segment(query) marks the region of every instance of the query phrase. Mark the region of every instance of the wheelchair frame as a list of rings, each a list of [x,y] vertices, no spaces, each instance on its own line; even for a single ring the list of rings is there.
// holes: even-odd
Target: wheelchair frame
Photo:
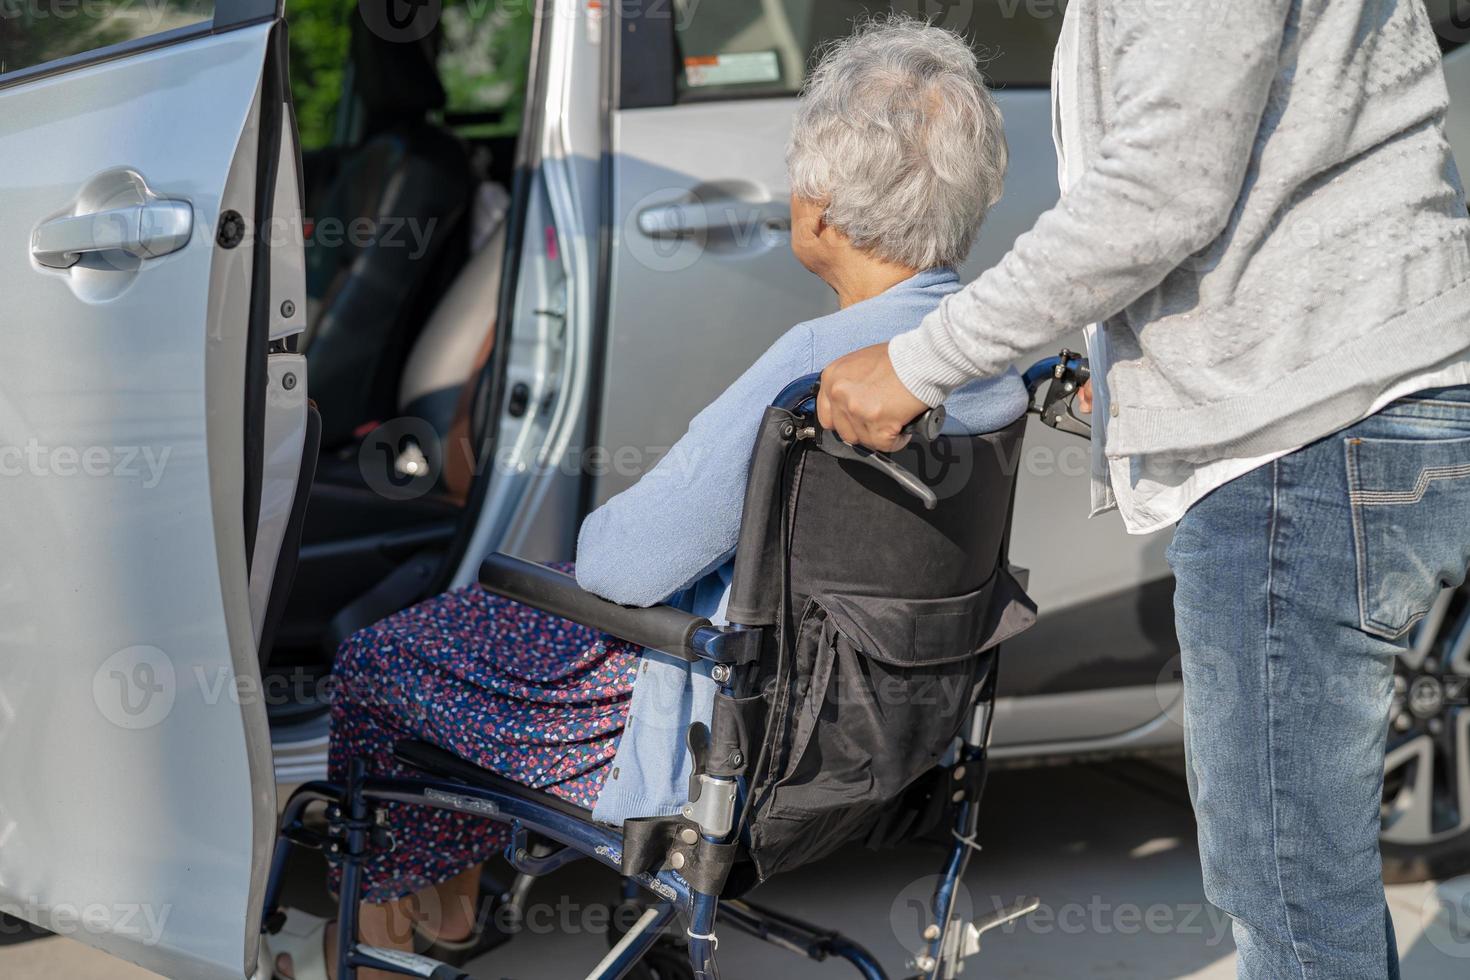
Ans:
[[[336,959],[338,980],[356,980],[358,968],[373,968],[400,975],[445,980],[469,977],[458,969],[420,955],[356,943],[362,863],[374,847],[393,846],[379,824],[376,805],[387,802],[452,810],[509,824],[512,836],[505,856],[519,876],[539,877],[576,860],[592,858],[622,873],[623,839],[618,830],[573,817],[561,809],[509,789],[426,775],[413,778],[369,776],[361,759],[351,761],[346,783],[315,781],[300,786],[286,804],[265,894],[262,930],[278,928],[280,891],[286,864],[295,847],[318,849],[341,868]],[[587,980],[619,980],[645,956],[676,917],[684,921],[690,967],[697,980],[718,980],[716,915],[736,929],[821,961],[835,956],[850,963],[865,980],[887,980],[888,976],[870,952],[848,937],[738,899],[720,900],[718,889],[700,890],[667,861],[661,869],[624,878],[657,899],[587,976]],[[979,934],[1034,910],[1038,900],[1030,899],[967,923],[954,914],[957,891],[974,849],[991,727],[997,670],[992,668],[983,684],[947,769],[955,813],[951,831],[954,839],[930,904],[931,919],[908,967],[924,980],[950,980],[962,970],[964,958],[979,950]],[[721,626],[668,607],[630,609],[586,595],[572,585],[550,598],[538,591],[534,604],[642,645],[715,664],[712,674],[726,696],[734,696],[739,653],[762,627]],[[726,849],[740,838],[741,797],[735,780],[699,775],[704,788],[683,813],[700,827],[702,843]],[[1031,395],[1045,380],[1053,380],[1046,408],[1065,398],[1067,405],[1086,376],[1086,362],[1067,351],[1034,365],[1024,376]],[[499,554],[486,562],[498,572],[491,589],[514,599],[530,598],[530,583],[555,572]],[[811,409],[819,376],[812,375],[789,384],[773,404],[791,412]],[[327,832],[312,829],[304,820],[308,806],[326,802]],[[558,843],[561,848],[539,855],[528,845],[531,833]],[[639,622],[649,615],[663,617],[656,625]],[[680,643],[670,642],[671,631],[683,635]]]
[[[304,784],[292,795],[285,809],[266,896],[266,924],[276,916],[286,861],[297,845],[321,850],[342,869],[338,911],[339,937],[356,936],[362,864],[372,847],[390,844],[379,836],[373,804],[391,802],[447,809],[509,823],[512,833],[505,857],[517,873],[537,877],[589,856],[615,870],[621,870],[622,840],[617,830],[574,818],[545,804],[508,791],[439,778],[368,777],[361,760],[353,760],[346,784],[321,781]],[[659,900],[588,975],[588,980],[618,980],[647,953],[676,914],[686,921],[690,964],[698,980],[717,980],[715,921],[718,911],[731,926],[763,940],[800,951],[817,962],[834,956],[848,961],[865,980],[887,980],[888,975],[869,952],[850,938],[739,900],[721,901],[717,894],[698,891],[670,867],[655,874],[645,873],[627,879]],[[924,947],[911,964],[927,980],[951,977],[969,937],[1032,910],[1034,902],[993,915],[984,925],[963,923],[952,915],[957,886],[967,869],[979,814],[978,799],[960,801],[952,830],[955,839],[931,903],[933,923],[948,923],[948,928],[928,927]],[[468,975],[422,956],[338,940],[337,977],[355,980],[357,968],[374,968],[407,976],[452,980]],[[971,718],[970,732],[983,734],[974,742],[968,734],[951,770],[963,778],[965,766],[984,766],[991,714],[992,680]],[[307,827],[303,819],[308,805],[327,802],[329,829],[326,835]],[[559,842],[562,848],[548,855],[533,856],[526,845],[531,833]],[[738,826],[723,838],[705,837],[722,845],[738,836]]]

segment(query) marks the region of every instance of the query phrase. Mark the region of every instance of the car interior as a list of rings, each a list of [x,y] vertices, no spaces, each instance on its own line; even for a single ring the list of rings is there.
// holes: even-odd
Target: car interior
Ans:
[[[353,3],[336,12],[348,25],[342,71],[315,72],[293,59],[293,87],[298,107],[329,104],[318,120],[301,120],[308,322],[301,343],[308,365],[308,391],[322,418],[319,458],[304,517],[295,578],[269,653],[267,676],[318,679],[329,670],[336,647],[348,634],[418,599],[432,582],[457,529],[474,470],[469,422],[476,386],[494,341],[506,222],[523,85],[475,85],[470,49],[484,51],[483,28],[466,8],[448,8],[431,34],[415,42],[383,39],[367,27]],[[327,709],[311,693],[318,684],[284,684],[292,697],[270,699],[273,730],[321,719]],[[333,107],[329,87],[340,77],[340,101]],[[331,135],[313,140],[323,120]],[[452,94],[446,81],[458,79],[461,95]],[[466,81],[475,100],[464,106]]]

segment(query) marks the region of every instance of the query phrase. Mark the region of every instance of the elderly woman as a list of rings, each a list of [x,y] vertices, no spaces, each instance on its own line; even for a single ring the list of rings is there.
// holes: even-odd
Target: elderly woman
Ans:
[[[749,458],[762,412],[785,384],[843,355],[910,329],[960,286],[956,273],[987,211],[1000,196],[1006,153],[1000,118],[968,45],[952,33],[910,20],[872,22],[830,49],[810,78],[797,114],[789,150],[793,254],[836,293],[837,312],[793,327],[690,423],[687,433],[641,481],[594,512],[581,527],[575,572],[582,587],[620,603],[642,605],[671,601],[720,623],[737,539]],[[601,821],[674,813],[685,800],[689,770],[682,739],[689,722],[710,717],[714,685],[700,668],[642,650],[593,630],[469,587],[424,602],[349,638],[337,659],[340,697],[334,710],[330,765],[339,779],[352,757],[364,757],[373,772],[395,774],[392,745],[405,737],[431,741],[488,769],[588,808]],[[367,866],[362,937],[375,945],[407,949],[413,940],[434,957],[460,963],[494,940],[478,913],[479,864],[505,847],[506,827],[451,812],[389,809],[397,848]],[[1015,372],[956,391],[946,404],[952,424],[972,433],[1001,427],[1021,414],[1027,401]],[[311,980],[326,976],[322,953],[325,925],[294,913],[272,943],[279,974]]]

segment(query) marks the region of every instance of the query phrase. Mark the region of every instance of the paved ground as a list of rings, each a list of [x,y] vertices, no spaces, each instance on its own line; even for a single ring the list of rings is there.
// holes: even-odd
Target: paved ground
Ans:
[[[992,932],[965,977],[1037,980],[1227,980],[1235,975],[1227,919],[1202,901],[1192,823],[1179,781],[1139,763],[1001,772],[991,781],[981,838],[985,848],[966,877],[970,903],[983,910],[1029,893],[1042,898],[1042,912],[1012,930]],[[765,886],[755,898],[767,905],[841,929],[871,948],[895,978],[904,975],[905,945],[916,939],[915,901],[923,901],[943,851],[939,844],[919,844],[893,852],[852,851]],[[603,936],[587,926],[613,893],[614,878],[594,867],[573,866],[540,883],[531,898],[538,915],[529,932],[474,964],[473,974],[487,980],[563,980],[584,975],[606,948]],[[1464,980],[1470,968],[1470,877],[1437,885],[1395,886],[1389,893],[1407,980]],[[50,938],[0,947],[0,975],[11,980],[135,980],[153,975],[120,965],[66,939]],[[812,964],[726,929],[721,931],[721,962],[726,980],[854,977],[841,963]],[[303,864],[293,884],[294,901],[307,906],[319,903],[316,868]]]

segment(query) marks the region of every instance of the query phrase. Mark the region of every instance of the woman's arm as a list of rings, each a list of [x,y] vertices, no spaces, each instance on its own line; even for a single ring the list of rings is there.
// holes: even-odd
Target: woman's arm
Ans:
[[[575,574],[581,587],[615,602],[639,606],[652,606],[722,565],[734,551],[738,538],[749,461],[763,411],[787,383],[815,369],[811,329],[801,324],[781,337],[737,380],[691,421],[688,431],[655,466],[633,486],[609,500],[585,519],[579,534]]]

